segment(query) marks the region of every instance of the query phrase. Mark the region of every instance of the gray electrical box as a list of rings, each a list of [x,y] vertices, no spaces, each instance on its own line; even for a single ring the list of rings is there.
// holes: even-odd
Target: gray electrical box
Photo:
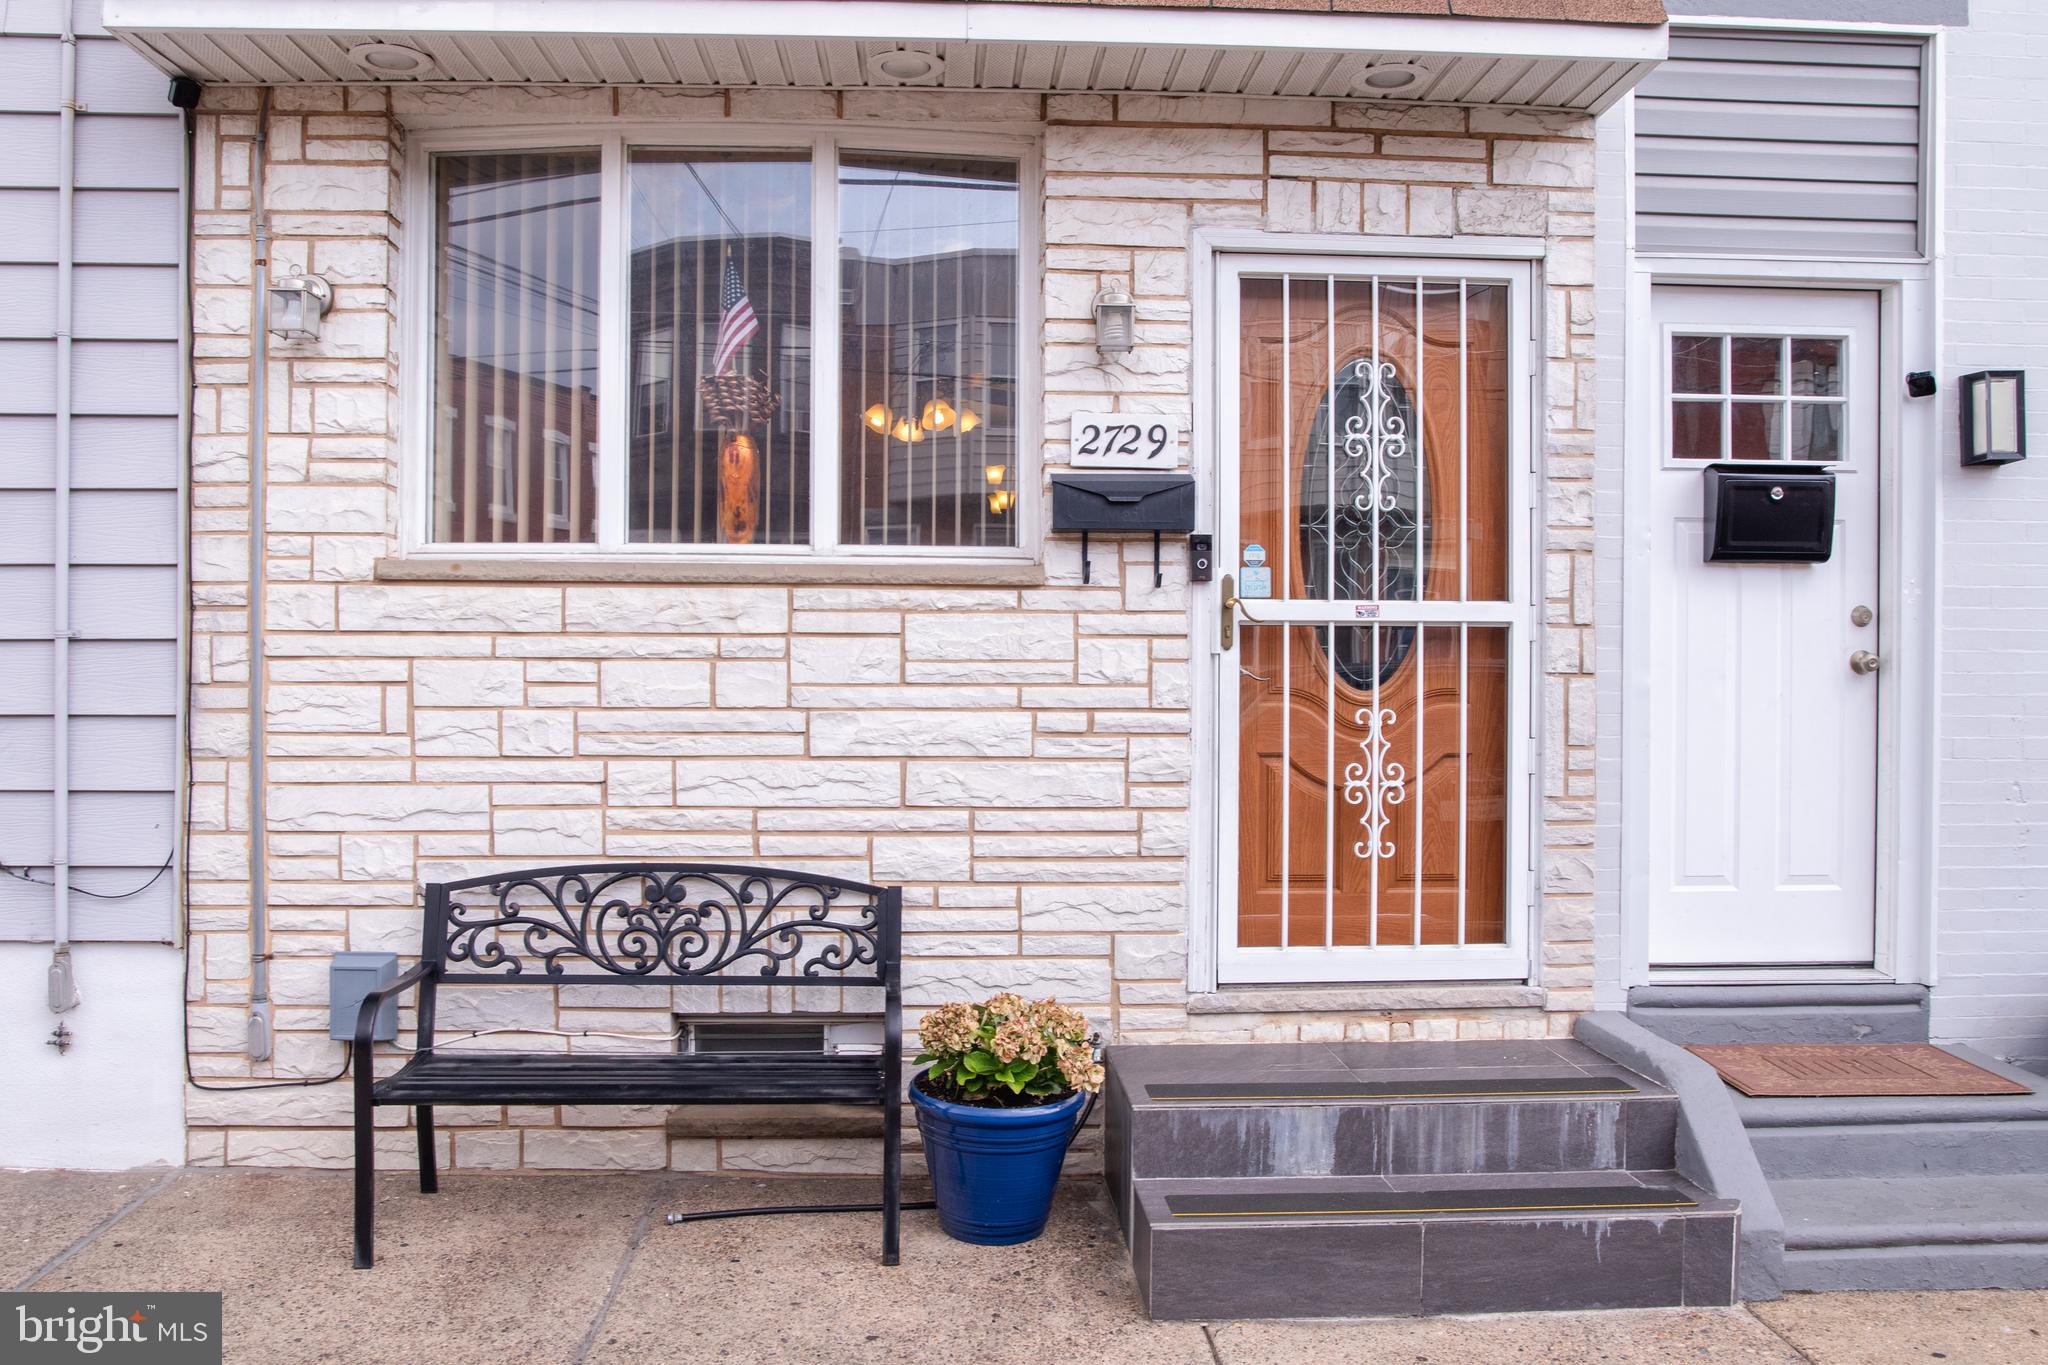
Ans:
[[[399,974],[397,954],[382,952],[345,951],[334,954],[330,964],[330,1038],[353,1042],[362,1002],[369,993],[395,980]],[[373,1037],[376,1041],[393,1041],[397,1035],[397,996],[384,1000],[377,1016]]]

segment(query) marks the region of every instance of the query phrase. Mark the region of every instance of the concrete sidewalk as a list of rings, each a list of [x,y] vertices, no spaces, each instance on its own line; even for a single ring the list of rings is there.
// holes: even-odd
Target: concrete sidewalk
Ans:
[[[1463,1365],[1550,1362],[1808,1362],[1812,1365],[1925,1361],[2034,1365],[2048,1358],[2048,1292],[1804,1296],[1751,1309],[1634,1311],[1320,1323],[1150,1323],[1141,1314],[1116,1232],[1095,1181],[1069,1183],[1045,1237],[1024,1247],[975,1248],[946,1239],[929,1212],[906,1214],[903,1266],[878,1265],[878,1218],[864,1215],[773,1218],[667,1227],[660,1215],[674,1209],[873,1199],[872,1180],[697,1178],[669,1175],[443,1176],[443,1193],[428,1198],[394,1176],[381,1189],[377,1269],[349,1269],[349,1181],[338,1172],[193,1171],[110,1174],[0,1171],[0,1283],[19,1290],[224,1290],[227,1359],[256,1365],[577,1362],[827,1363],[910,1362],[1228,1365],[1388,1362]]]

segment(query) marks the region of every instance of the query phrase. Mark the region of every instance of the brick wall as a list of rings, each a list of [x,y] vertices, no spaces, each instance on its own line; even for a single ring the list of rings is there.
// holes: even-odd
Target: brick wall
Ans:
[[[2048,826],[2048,540],[2048,302],[2048,88],[2041,69],[2048,52],[2048,12],[2028,0],[1972,0],[1969,27],[1951,31],[1948,41],[1947,199],[1943,381],[1940,812],[1937,939],[1939,973],[1932,1018],[1937,1039],[1970,1042],[2037,1070],[2048,1071],[2048,857],[2041,831]],[[1957,376],[1989,367],[2030,371],[2030,461],[1997,469],[1961,469],[1955,461]]]
[[[1119,1038],[1490,1037],[1559,1034],[1591,999],[1592,796],[1591,558],[1592,152],[1590,121],[1571,116],[1287,100],[644,91],[397,90],[324,87],[275,91],[266,197],[276,237],[272,274],[296,264],[335,283],[336,305],[318,344],[273,347],[269,372],[267,665],[270,918],[279,1040],[263,1076],[318,1076],[340,1064],[326,1033],[325,960],[335,949],[416,949],[416,883],[503,866],[590,856],[750,858],[906,886],[906,1002],[917,1007],[1001,989],[1059,994]],[[1546,552],[1541,606],[1540,1008],[1458,1008],[1456,992],[1406,991],[1399,1006],[1362,1013],[1189,1015],[1185,980],[1192,763],[1190,617],[1183,553],[1168,546],[1164,587],[1152,587],[1150,543],[1094,544],[1094,584],[1082,586],[1077,544],[1051,541],[1042,584],[756,586],[536,581],[487,585],[376,580],[375,561],[394,551],[399,478],[397,274],[405,118],[530,118],[542,108],[565,117],[790,118],[1043,130],[1046,430],[1083,406],[1190,412],[1189,232],[1207,226],[1388,235],[1511,234],[1549,237],[1543,309]],[[247,493],[252,91],[209,91],[200,120],[195,232],[193,1047],[200,1076],[254,1075],[240,1048],[249,984]],[[442,1111],[445,1161],[473,1167],[871,1169],[870,1141],[669,1138],[660,1112],[516,1107]],[[344,1088],[189,1094],[191,1159],[238,1164],[345,1164]],[[442,1020],[666,1033],[669,1001],[641,1010],[570,991],[449,994]],[[1110,361],[1089,345],[1088,303],[1105,274],[1128,277],[1139,299],[1139,347]],[[571,1047],[544,1035],[518,1047]]]

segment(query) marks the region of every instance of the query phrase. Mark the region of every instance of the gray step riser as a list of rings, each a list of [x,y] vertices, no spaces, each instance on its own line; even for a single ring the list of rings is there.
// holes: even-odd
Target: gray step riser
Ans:
[[[1632,1006],[1627,1012],[1631,1021],[1678,1045],[1761,1043],[1923,1043],[1929,1040],[1928,1015],[1924,1009],[1909,1005],[1848,1007],[1773,1007],[1742,1009]]]
[[[1237,1107],[1128,1110],[1112,1139],[1129,1141],[1129,1174],[1134,1178],[1212,1178],[1281,1176],[1478,1174],[1671,1168],[1675,1161],[1676,1099],[1663,1096],[1643,1099]]]
[[[1885,1290],[2048,1289],[2048,1244],[2006,1244],[2002,1245],[1923,1246],[1787,1251],[1782,1280],[1785,1290],[1817,1292]]]
[[[1727,1304],[1733,1301],[1735,1215],[1723,1213],[1657,1217],[1607,1216],[1572,1219],[1512,1217],[1403,1222],[1175,1226],[1154,1231],[1141,1217],[1133,1238],[1133,1264],[1151,1318],[1173,1320],[1346,1317],[1434,1313],[1471,1313]]]
[[[1760,1128],[1748,1130],[1752,1145],[1766,1176],[1778,1179],[1812,1179],[2009,1174],[2048,1170],[2048,1122],[1912,1124]]]

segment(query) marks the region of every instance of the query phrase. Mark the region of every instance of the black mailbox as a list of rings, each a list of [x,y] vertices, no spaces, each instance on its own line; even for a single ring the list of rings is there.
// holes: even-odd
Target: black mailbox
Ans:
[[[1197,487],[1193,476],[1180,473],[1064,471],[1053,473],[1053,530],[1081,532],[1083,583],[1092,581],[1087,541],[1091,532],[1152,534],[1156,587],[1161,583],[1160,538],[1163,532],[1185,533],[1193,530]]]
[[[1058,531],[1125,533],[1193,531],[1195,511],[1195,480],[1191,475],[1159,473],[1105,473],[1078,471],[1053,473],[1053,530]]]
[[[1750,465],[1708,465],[1704,471],[1705,559],[1709,562],[1758,563],[1818,563],[1831,558],[1835,507],[1835,475],[1830,471],[1801,468],[1768,469]]]

